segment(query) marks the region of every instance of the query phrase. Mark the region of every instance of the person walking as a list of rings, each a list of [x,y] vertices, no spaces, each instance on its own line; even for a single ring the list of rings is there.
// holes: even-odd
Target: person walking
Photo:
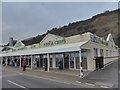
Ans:
[[[12,65],[14,68],[14,60],[12,60]]]
[[[26,69],[26,60],[23,60],[22,63],[23,71],[27,70]]]
[[[5,62],[4,58],[2,62],[3,66],[5,66]]]

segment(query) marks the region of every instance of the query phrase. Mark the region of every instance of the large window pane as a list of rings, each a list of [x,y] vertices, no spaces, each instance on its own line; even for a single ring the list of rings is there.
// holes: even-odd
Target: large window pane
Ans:
[[[76,65],[76,69],[80,69],[80,64],[79,57],[79,53],[76,53],[75,56]]]
[[[73,68],[74,70],[74,54],[72,52],[70,55],[70,68]]]

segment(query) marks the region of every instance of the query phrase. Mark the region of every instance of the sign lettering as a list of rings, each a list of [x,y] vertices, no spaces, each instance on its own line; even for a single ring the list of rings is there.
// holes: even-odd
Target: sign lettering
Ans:
[[[66,43],[66,40],[59,40],[55,41],[50,41],[46,43],[44,43],[45,48],[47,46],[51,46],[55,45],[64,44]]]

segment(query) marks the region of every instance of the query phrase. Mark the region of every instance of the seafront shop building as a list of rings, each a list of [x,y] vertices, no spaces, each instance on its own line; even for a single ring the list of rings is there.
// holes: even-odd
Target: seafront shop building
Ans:
[[[22,41],[17,41],[14,45],[12,49],[2,51],[1,54],[1,63],[3,59],[4,60],[6,61],[6,66],[9,58],[10,62],[14,60],[15,59],[19,61],[19,65],[21,68],[21,64],[24,57],[25,58],[27,62],[27,66],[31,68],[32,69],[39,68],[44,69],[45,67],[47,71],[51,70],[52,69],[58,69],[64,70],[62,69],[76,70],[80,70],[80,66],[81,68],[82,66],[83,70],[91,71],[96,69],[96,64],[94,58],[99,56],[103,56],[107,58],[104,58],[104,64],[108,63],[116,59],[117,59],[118,53],[118,46],[116,45],[115,44],[111,34],[108,35],[106,39],[106,40],[95,35],[89,32],[87,33],[81,34],[68,37],[63,37],[49,33],[45,35],[42,38],[39,43],[37,43],[30,45],[24,45],[26,44]],[[110,57],[112,58],[109,58]]]

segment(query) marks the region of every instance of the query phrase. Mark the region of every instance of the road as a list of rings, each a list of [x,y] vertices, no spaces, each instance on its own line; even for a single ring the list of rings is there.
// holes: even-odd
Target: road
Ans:
[[[120,74],[120,71],[118,69],[118,60],[115,61],[109,65],[104,68],[104,70],[95,71],[91,73],[87,76],[82,79],[79,80],[75,82],[76,81],[72,82],[71,83],[71,79],[70,82],[63,82],[66,80],[59,80],[55,79],[55,78],[53,75],[54,78],[46,76],[45,77],[45,73],[39,72],[41,74],[37,76],[37,74],[32,74],[35,72],[30,71],[30,74],[29,72],[23,73],[21,70],[21,72],[18,70],[14,68],[13,70],[13,67],[11,71],[11,69],[3,68],[2,69],[2,87],[5,88],[20,88],[24,89],[29,90],[32,88],[118,88],[118,80],[120,80],[118,76],[119,76],[118,73]],[[120,67],[120,63],[119,61],[119,65]],[[57,76],[56,74],[55,76]],[[70,77],[69,75],[68,77]],[[66,76],[65,78],[67,78]]]
[[[120,64],[120,58],[118,63],[118,60],[117,60],[113,62],[107,66],[102,70],[97,70],[99,71],[95,70],[95,71],[91,73],[87,76],[84,78],[78,81],[81,81],[79,82],[90,84],[94,86],[100,86],[102,88],[118,88],[118,80],[120,80],[120,76],[119,78],[120,74],[120,69],[119,71],[118,67]]]
[[[68,83],[63,82],[63,83],[55,81],[49,78],[40,77],[32,75],[26,74],[24,74],[20,72],[16,72],[8,70],[7,70],[3,68],[2,73],[3,71],[2,86],[4,88],[21,88],[25,89],[30,90],[30,88],[83,88],[82,86],[78,85],[76,85]]]

